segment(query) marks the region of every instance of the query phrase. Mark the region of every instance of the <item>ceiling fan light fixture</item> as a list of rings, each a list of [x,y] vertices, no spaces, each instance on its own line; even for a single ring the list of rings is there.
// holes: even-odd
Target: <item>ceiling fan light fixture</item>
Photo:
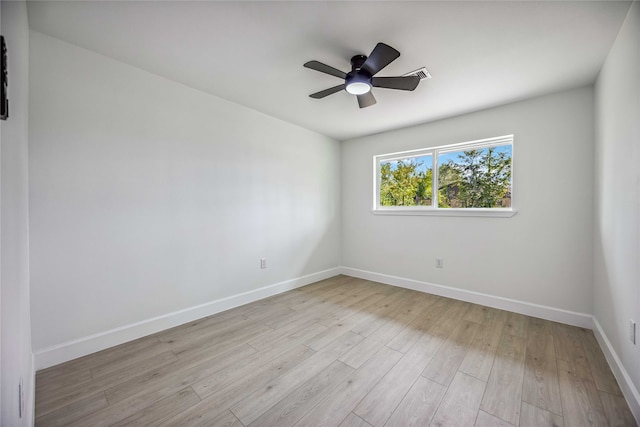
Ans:
[[[372,87],[368,84],[369,83],[356,81],[357,82],[352,82],[347,84],[346,88],[345,88],[348,93],[355,95],[361,95],[366,93],[370,91]]]
[[[353,71],[348,73],[345,79],[345,90],[349,93],[355,95],[361,95],[366,93],[371,90],[371,85],[370,78],[366,75]]]

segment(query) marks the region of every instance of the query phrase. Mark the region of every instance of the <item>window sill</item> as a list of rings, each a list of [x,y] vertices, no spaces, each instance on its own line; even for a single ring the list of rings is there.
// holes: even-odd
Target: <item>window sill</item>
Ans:
[[[514,216],[517,212],[517,210],[511,209],[476,209],[472,208],[460,209],[430,209],[420,208],[414,209],[408,208],[392,209],[386,208],[388,209],[373,209],[372,213],[376,215],[383,215],[436,216],[463,217],[501,217],[505,218]]]

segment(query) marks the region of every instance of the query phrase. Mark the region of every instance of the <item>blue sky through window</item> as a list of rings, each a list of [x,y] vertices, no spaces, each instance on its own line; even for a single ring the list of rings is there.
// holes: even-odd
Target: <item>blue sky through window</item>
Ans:
[[[425,172],[431,168],[432,164],[432,154],[414,157],[407,157],[406,159],[398,160],[392,160],[382,161],[381,164],[390,164],[392,171],[396,170],[398,162],[403,161],[414,161],[419,165],[416,169],[417,173]],[[462,151],[468,151],[462,148],[460,151],[442,153],[438,155],[438,167],[439,167],[452,161],[455,163],[459,163],[459,156]],[[496,153],[505,153],[507,158],[512,158],[512,146],[508,144],[506,145],[494,147]],[[480,149],[483,156],[487,152],[487,148]]]
[[[432,155],[423,155],[425,156],[411,157],[405,160],[414,160],[418,165],[415,171],[419,173],[424,172],[432,168]],[[387,163],[391,165],[391,171],[396,170],[398,162],[403,160],[389,160],[387,161],[382,161],[381,165]]]
[[[463,151],[469,151],[467,150],[463,149],[459,151],[439,154],[438,159],[438,167],[448,163],[450,161],[452,161],[457,164],[459,160],[458,155]],[[512,156],[512,147],[509,143],[508,145],[494,147],[496,153],[506,153],[506,157],[511,158]],[[487,151],[487,147],[480,150],[483,156]]]

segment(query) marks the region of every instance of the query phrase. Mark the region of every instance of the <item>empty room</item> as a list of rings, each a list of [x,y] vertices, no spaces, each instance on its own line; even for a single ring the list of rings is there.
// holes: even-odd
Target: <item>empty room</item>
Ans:
[[[640,421],[640,144],[640,1],[47,1],[1,0],[0,141],[0,426],[358,426],[362,427],[457,426],[637,426]]]

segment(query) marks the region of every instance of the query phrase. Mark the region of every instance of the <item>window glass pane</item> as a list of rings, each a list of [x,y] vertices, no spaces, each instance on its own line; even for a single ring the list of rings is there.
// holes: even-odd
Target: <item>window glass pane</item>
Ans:
[[[512,144],[491,147],[449,152],[445,152],[438,155],[438,207],[443,208],[511,208],[511,190]]]
[[[432,159],[432,155],[422,155],[424,156],[411,157],[395,160],[386,160],[380,161],[380,206],[432,206],[432,184],[433,180]]]

